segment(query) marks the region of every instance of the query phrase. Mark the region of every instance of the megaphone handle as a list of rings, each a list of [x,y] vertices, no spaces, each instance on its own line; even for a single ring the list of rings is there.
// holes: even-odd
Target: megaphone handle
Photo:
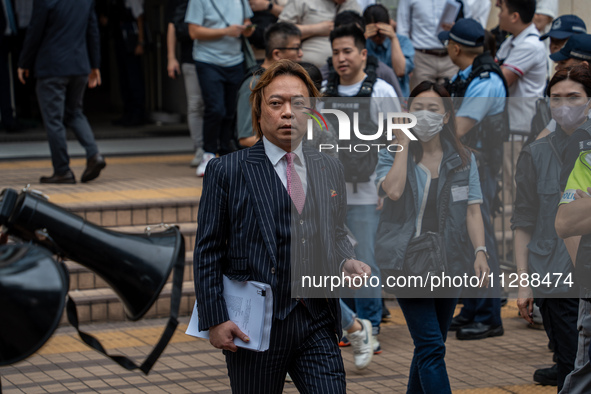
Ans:
[[[173,335],[178,325],[178,314],[182,292],[182,287],[184,271],[184,238],[181,238],[181,245],[179,254],[173,268],[173,286],[171,294],[171,298],[170,317],[164,331],[155,347],[142,364],[139,366],[132,360],[124,356],[114,355],[109,355],[104,348],[98,339],[91,335],[80,330],[76,304],[72,298],[68,296],[67,307],[68,322],[76,329],[81,339],[89,346],[108,357],[127,370],[132,370],[139,369],[147,375],[166,347]]]

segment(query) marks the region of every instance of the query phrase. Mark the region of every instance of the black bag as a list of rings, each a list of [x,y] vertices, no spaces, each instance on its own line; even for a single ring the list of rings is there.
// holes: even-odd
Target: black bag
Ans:
[[[426,232],[412,239],[408,244],[405,256],[403,268],[403,272],[405,276],[420,276],[424,278],[431,276],[438,276],[447,271],[447,262],[446,258],[443,238],[440,233],[430,232]]]
[[[438,232],[426,232],[410,240],[406,252],[403,267],[404,274],[418,276],[425,278],[429,276],[438,276],[448,271],[446,254],[445,249],[445,242],[442,232],[445,226],[449,205],[449,201],[451,190],[450,186],[453,175],[449,173],[442,188],[438,203],[439,221]]]
[[[344,168],[345,181],[353,184],[353,192],[357,194],[357,184],[362,183],[369,182],[376,168],[378,161],[378,149],[374,145],[367,151],[357,151],[352,147],[367,144],[367,141],[358,137],[356,133],[351,133],[349,149],[345,149],[341,148],[338,152],[338,157]],[[368,56],[367,63],[365,71],[367,75],[356,95],[351,97],[371,98],[374,84],[376,83],[377,77],[378,60],[373,56]],[[368,100],[363,99],[358,102],[359,107],[354,109],[342,108],[338,108],[350,116],[351,120],[353,117],[353,111],[357,112],[360,117],[359,123],[363,125],[372,125],[370,113],[370,104]],[[332,62],[332,58],[328,58],[327,62],[329,69],[329,74],[326,87],[325,96],[330,97],[342,97],[338,92],[338,86],[340,82],[340,78],[334,69]],[[384,144],[388,142],[383,134],[377,141],[373,141],[374,144]]]

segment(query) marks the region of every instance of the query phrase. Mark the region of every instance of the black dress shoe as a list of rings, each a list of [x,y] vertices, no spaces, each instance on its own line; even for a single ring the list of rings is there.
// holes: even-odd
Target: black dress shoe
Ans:
[[[462,340],[472,340],[481,339],[489,337],[502,336],[504,332],[502,325],[494,327],[493,326],[484,324],[480,322],[474,322],[459,329],[456,333],[457,339]]]
[[[552,367],[548,368],[537,369],[534,373],[533,378],[534,381],[542,385],[553,386],[557,386],[557,364],[554,364]]]
[[[51,176],[50,177],[42,176],[40,179],[40,183],[64,184],[75,184],[76,180],[72,171],[68,170],[66,173],[62,174],[55,174],[55,173]]]
[[[100,153],[98,153],[93,156],[87,160],[87,166],[83,173],[81,177],[81,182],[85,183],[94,179],[98,177],[102,169],[106,167],[106,163],[104,159]]]
[[[464,317],[460,314],[459,314],[452,319],[449,331],[456,331],[472,322],[473,321],[469,319]]]

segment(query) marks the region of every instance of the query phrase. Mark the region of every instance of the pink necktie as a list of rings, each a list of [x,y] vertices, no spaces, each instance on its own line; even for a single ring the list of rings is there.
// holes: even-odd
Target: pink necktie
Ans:
[[[287,162],[287,169],[286,173],[287,177],[287,189],[290,196],[296,208],[301,215],[305,202],[305,195],[301,180],[295,168],[293,160],[296,153],[290,152],[285,155]]]

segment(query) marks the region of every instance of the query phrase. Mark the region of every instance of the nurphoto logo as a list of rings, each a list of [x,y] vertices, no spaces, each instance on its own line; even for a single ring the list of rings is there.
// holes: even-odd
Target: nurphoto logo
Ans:
[[[328,131],[328,125],[326,120],[323,115],[328,114],[336,116],[338,127],[338,132],[337,136],[340,143],[336,146],[332,144],[319,144],[319,150],[353,151],[358,152],[369,152],[374,146],[378,151],[384,147],[391,152],[399,152],[403,150],[402,146],[398,144],[370,143],[369,142],[383,140],[384,133],[384,122],[386,125],[385,136],[388,142],[395,138],[392,130],[399,129],[411,140],[417,141],[417,138],[408,130],[417,124],[417,119],[413,114],[400,112],[387,112],[385,123],[383,111],[378,113],[377,131],[372,134],[365,134],[360,131],[359,122],[359,112],[353,112],[353,122],[351,122],[349,115],[344,111],[337,109],[321,109],[320,112],[309,107],[305,107],[309,112],[305,112],[309,117],[307,125],[307,136],[308,140],[312,140],[314,131],[314,122],[320,127],[321,132]],[[347,141],[351,141],[353,131],[355,140],[367,141],[368,143],[362,143],[345,145],[341,143]],[[402,119],[406,119],[408,123],[399,123]]]

